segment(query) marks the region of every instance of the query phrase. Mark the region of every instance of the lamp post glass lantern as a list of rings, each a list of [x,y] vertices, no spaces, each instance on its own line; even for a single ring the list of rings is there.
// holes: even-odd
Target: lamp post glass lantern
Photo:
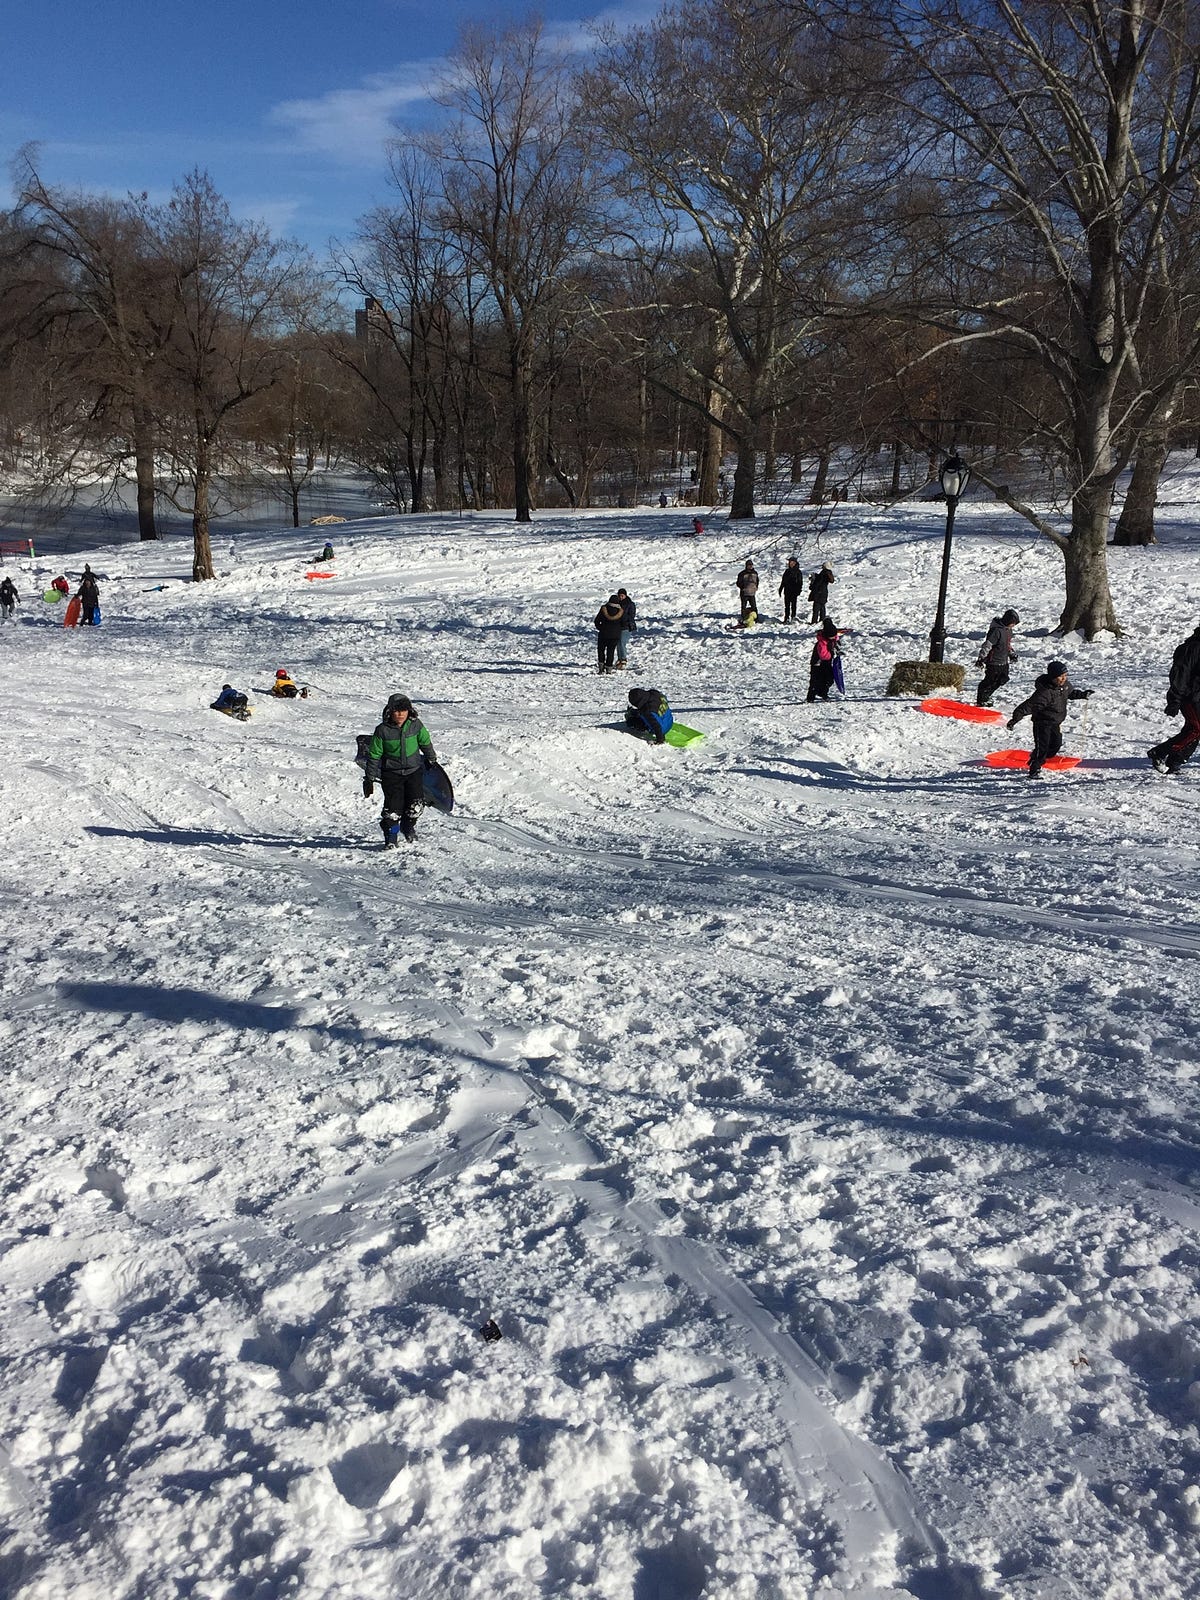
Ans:
[[[959,499],[965,491],[970,475],[969,469],[954,450],[941,467],[939,477],[946,503],[946,521],[936,618],[930,636],[929,662],[943,663],[946,636],[945,612],[955,511]]]

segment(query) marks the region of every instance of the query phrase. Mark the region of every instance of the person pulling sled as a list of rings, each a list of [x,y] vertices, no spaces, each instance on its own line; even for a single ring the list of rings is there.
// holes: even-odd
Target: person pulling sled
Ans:
[[[429,732],[416,713],[410,698],[401,694],[392,694],[385,707],[382,720],[370,738],[362,787],[364,797],[371,799],[376,782],[382,786],[383,802],[380,823],[385,849],[397,848],[401,836],[410,844],[416,840],[416,822],[423,808],[423,782],[425,769],[436,764],[437,759]]]

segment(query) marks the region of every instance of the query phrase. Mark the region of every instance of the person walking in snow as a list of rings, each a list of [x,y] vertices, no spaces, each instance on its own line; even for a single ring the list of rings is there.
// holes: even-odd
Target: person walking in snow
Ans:
[[[629,704],[625,712],[625,722],[636,731],[647,733],[657,745],[664,743],[666,733],[673,724],[673,718],[666,697],[655,688],[636,688],[629,691],[628,698]]]
[[[784,568],[777,591],[784,597],[784,622],[795,622],[797,609],[798,599],[803,589],[804,575],[798,564],[798,558],[791,557]]]
[[[808,594],[812,609],[810,621],[815,624],[826,620],[829,586],[836,581],[832,568],[825,563],[818,572],[814,572],[810,578]]]
[[[76,593],[81,605],[81,620],[84,625],[95,625],[99,602],[99,592],[97,583],[89,564],[85,564],[84,573]]]
[[[977,688],[976,704],[980,707],[990,707],[994,693],[1009,681],[1010,663],[1018,659],[1012,647],[1013,626],[1020,622],[1019,613],[1009,608],[1003,614],[992,619],[988,632],[977,657],[976,666],[984,669],[984,675]]]
[[[759,576],[751,560],[747,559],[744,567],[737,575],[735,582],[740,594],[740,613],[743,620],[751,610],[757,612],[756,599],[759,582]]]
[[[409,696],[394,694],[388,698],[381,721],[372,734],[368,747],[363,786],[363,797],[371,799],[376,782],[382,786],[383,802],[380,823],[385,849],[397,847],[401,835],[409,844],[416,840],[416,823],[424,804],[423,775],[426,768],[435,764],[437,760],[429,731],[417,715]]]
[[[1042,765],[1060,752],[1062,744],[1062,726],[1066,713],[1068,701],[1088,698],[1093,691],[1074,687],[1069,681],[1066,664],[1053,659],[1047,665],[1046,672],[1036,679],[1033,694],[1016,707],[1006,726],[1011,730],[1028,714],[1032,717],[1034,744],[1027,773],[1030,778],[1040,778]]]
[[[816,638],[810,659],[810,675],[806,703],[814,703],[817,699],[828,702],[830,690],[836,685],[836,663],[840,657],[839,642],[845,631],[839,630],[831,619],[826,618]]]
[[[1200,744],[1200,625],[1193,633],[1175,649],[1170,670],[1166,714],[1170,716],[1183,714],[1184,726],[1179,733],[1150,749],[1146,754],[1157,771],[1172,774],[1178,771],[1189,759]]]
[[[21,600],[15,585],[10,577],[6,575],[0,583],[0,621],[7,622],[13,619],[15,605]]]
[[[601,607],[593,621],[597,631],[598,673],[611,674],[614,670],[615,655],[624,624],[625,608],[614,593]]]

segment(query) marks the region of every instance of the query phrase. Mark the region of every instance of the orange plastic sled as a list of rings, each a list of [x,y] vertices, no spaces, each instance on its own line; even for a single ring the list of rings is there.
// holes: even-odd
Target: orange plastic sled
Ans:
[[[305,578],[310,580],[317,579],[331,579],[336,577],[336,574],[331,572],[309,571],[304,574]]]
[[[1003,720],[1003,714],[997,710],[973,705],[952,699],[934,697],[923,700],[919,706],[920,710],[931,714],[978,723],[997,723]]]
[[[987,765],[998,768],[1028,769],[1031,751],[1023,749],[1008,749],[988,753],[985,758]],[[1044,764],[1044,770],[1055,771],[1069,770],[1078,766],[1082,758],[1075,756],[1059,756],[1050,757]]]
[[[64,627],[73,628],[79,624],[82,613],[82,604],[77,596],[72,598],[68,604],[63,621]]]

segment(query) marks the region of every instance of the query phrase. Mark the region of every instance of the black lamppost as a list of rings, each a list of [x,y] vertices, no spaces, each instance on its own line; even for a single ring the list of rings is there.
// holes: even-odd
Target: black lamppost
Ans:
[[[956,506],[968,483],[970,471],[954,450],[943,464],[939,476],[946,503],[947,513],[936,618],[930,636],[929,662],[943,663],[946,634],[945,615],[952,538]]]

